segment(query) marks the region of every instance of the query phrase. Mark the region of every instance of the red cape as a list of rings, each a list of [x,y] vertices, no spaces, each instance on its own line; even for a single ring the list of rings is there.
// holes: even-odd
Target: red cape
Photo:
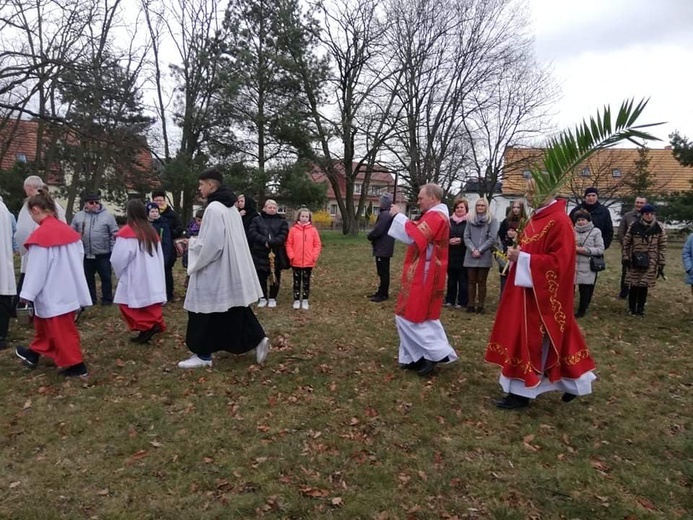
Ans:
[[[37,245],[43,247],[49,247],[65,245],[82,240],[79,234],[65,223],[52,216],[48,216],[41,221],[37,229],[33,231],[24,243],[24,247],[28,249],[32,245]]]
[[[116,237],[125,238],[137,238],[137,237],[134,231],[129,225],[125,225],[116,233]]]
[[[437,211],[431,210],[423,214],[419,221],[408,221],[405,225],[405,232],[415,240],[407,249],[401,281],[402,289],[399,295],[395,313],[414,323],[419,323],[440,318],[443,301],[446,279],[448,259],[449,231],[450,226],[448,217]],[[424,281],[424,270],[426,262],[426,254],[429,244],[434,245],[428,271]]]
[[[542,381],[542,347],[543,337],[546,333],[551,341],[544,372],[552,383],[563,378],[576,379],[596,367],[573,314],[573,303],[576,249],[573,226],[565,211],[566,201],[558,201],[531,218],[520,239],[521,250],[531,255],[530,267],[534,289],[515,286],[516,264],[511,267],[487,348],[485,359],[502,367],[502,374],[509,378],[524,380],[526,387],[534,387]]]

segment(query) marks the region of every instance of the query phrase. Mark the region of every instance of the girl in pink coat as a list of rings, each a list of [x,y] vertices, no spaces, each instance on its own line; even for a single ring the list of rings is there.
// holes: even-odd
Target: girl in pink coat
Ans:
[[[322,247],[318,231],[312,224],[311,212],[306,208],[301,208],[298,212],[296,221],[290,229],[286,243],[286,250],[293,272],[293,294],[294,300],[293,309],[309,310],[309,304],[310,280],[313,268],[316,264]]]

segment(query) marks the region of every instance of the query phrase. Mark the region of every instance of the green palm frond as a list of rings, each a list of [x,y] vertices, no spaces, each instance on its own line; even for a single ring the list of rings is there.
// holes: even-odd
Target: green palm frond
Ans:
[[[543,169],[536,166],[529,169],[535,184],[534,199],[536,203],[541,203],[556,195],[571,176],[575,168],[597,151],[612,147],[624,141],[629,141],[641,147],[645,140],[660,140],[642,129],[663,124],[659,123],[635,125],[650,99],[644,99],[635,105],[633,99],[624,101],[614,119],[610,106],[605,106],[602,112],[578,125],[572,130],[567,130],[550,139],[543,156]]]

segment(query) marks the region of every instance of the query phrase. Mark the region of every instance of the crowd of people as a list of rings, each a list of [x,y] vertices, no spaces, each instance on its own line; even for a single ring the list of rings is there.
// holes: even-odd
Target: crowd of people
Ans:
[[[163,192],[154,192],[149,202],[133,199],[126,204],[126,223],[121,229],[95,193],[85,195],[84,206],[67,225],[64,212],[37,176],[25,180],[26,200],[16,220],[0,200],[0,348],[7,347],[8,326],[17,301],[33,306],[35,335],[29,347],[16,347],[16,354],[28,368],[36,368],[42,356],[52,358],[65,376],[88,377],[76,322],[82,309],[97,303],[96,274],[101,282],[101,305],[117,305],[134,343],[144,344],[166,330],[163,307],[174,298],[173,266],[180,256],[187,273],[184,308],[188,313],[186,343],[191,355],[177,365],[184,369],[213,366],[213,354],[221,350],[239,354],[255,350],[257,364],[265,363],[271,344],[252,307],[278,307],[282,272],[291,268],[293,310],[310,310],[311,275],[321,253],[321,240],[308,209],[300,208],[292,225],[279,213],[276,200],[268,199],[259,213],[249,195],[235,195],[215,168],[199,174],[199,192],[206,202],[185,229]],[[609,210],[599,202],[597,189],[587,188],[584,201],[568,215],[565,200],[532,201],[531,184],[526,198],[536,209],[530,218],[522,199],[512,202],[505,220],[497,221],[484,197],[476,200],[472,208],[466,199],[455,199],[451,215],[438,185],[428,183],[418,192],[419,218],[409,220],[387,193],[380,198],[380,214],[367,238],[372,244],[379,284],[370,301],[378,304],[390,298],[390,264],[396,239],[407,245],[394,319],[399,338],[399,366],[428,377],[439,364],[458,359],[440,320],[443,307],[481,314],[485,313],[488,275],[496,259],[500,276],[501,297],[485,358],[501,367],[500,383],[506,395],[495,403],[502,409],[522,408],[544,391],[561,390],[565,403],[591,392],[595,366],[575,319],[586,316],[613,232]],[[617,233],[622,255],[621,298],[628,298],[629,315],[644,317],[648,291],[664,273],[667,239],[664,227],[656,220],[656,208],[639,196],[632,211],[625,214]],[[693,287],[693,234],[682,250],[687,283]],[[20,278],[15,285],[13,254],[21,254]],[[119,280],[113,293],[112,270]]]

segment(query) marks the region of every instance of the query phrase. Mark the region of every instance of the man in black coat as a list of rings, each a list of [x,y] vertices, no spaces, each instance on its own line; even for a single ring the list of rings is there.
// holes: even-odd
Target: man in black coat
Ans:
[[[608,249],[612,241],[614,234],[612,218],[609,209],[598,201],[598,190],[594,187],[589,187],[585,189],[583,201],[580,205],[576,206],[570,213],[570,218],[574,221],[573,215],[581,209],[588,212],[591,217],[591,221],[596,228],[600,229],[604,242],[605,249]]]
[[[371,296],[370,300],[377,303],[385,301],[389,298],[390,271],[390,262],[394,252],[394,247],[395,239],[389,236],[388,233],[393,217],[389,212],[393,202],[392,195],[385,194],[380,197],[379,213],[374,228],[367,236],[367,240],[371,241],[380,283],[378,290]]]
[[[184,229],[177,214],[168,204],[165,191],[160,190],[152,192],[152,202],[156,203],[159,208],[160,218],[164,220],[167,224],[171,234],[172,243],[182,235]],[[174,280],[172,271],[177,258],[174,250],[165,261],[165,277],[167,296],[168,302],[173,301],[174,295]]]

